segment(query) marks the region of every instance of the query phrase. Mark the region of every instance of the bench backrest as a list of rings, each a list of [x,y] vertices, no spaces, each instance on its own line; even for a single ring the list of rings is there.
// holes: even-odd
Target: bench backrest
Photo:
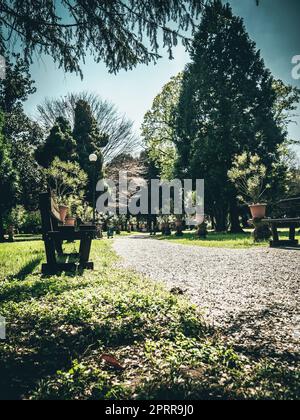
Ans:
[[[41,193],[39,201],[41,217],[42,221],[42,233],[52,232],[57,230],[59,224],[62,223],[58,206],[55,201],[50,191],[46,193]]]
[[[288,217],[300,217],[300,197],[296,197],[298,198],[293,198],[282,200],[278,203],[277,208],[278,208],[278,212],[281,212],[281,215]]]

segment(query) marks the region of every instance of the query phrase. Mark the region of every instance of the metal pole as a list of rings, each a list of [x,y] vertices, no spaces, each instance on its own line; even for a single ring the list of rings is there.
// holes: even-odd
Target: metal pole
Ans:
[[[96,221],[96,163],[93,163],[93,196],[93,225],[95,225]]]

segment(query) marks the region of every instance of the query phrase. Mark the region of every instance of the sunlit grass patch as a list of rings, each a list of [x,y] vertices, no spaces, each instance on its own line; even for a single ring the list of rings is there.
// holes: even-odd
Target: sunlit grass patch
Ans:
[[[209,232],[206,239],[201,239],[197,237],[196,231],[185,231],[183,237],[177,237],[173,232],[173,236],[164,236],[158,235],[156,238],[159,240],[164,240],[184,245],[197,246],[203,247],[226,248],[238,248],[243,249],[255,247],[265,247],[269,246],[269,241],[265,241],[256,243],[253,238],[251,230],[247,229],[244,233],[238,234]],[[283,239],[288,239],[289,234],[287,230],[281,230],[281,235]],[[297,238],[300,243],[300,235],[298,232]]]
[[[145,399],[236,398],[299,398],[299,373],[295,367],[278,362],[272,363],[265,360],[255,361],[237,353],[231,348],[205,324],[201,312],[182,297],[171,294],[161,285],[142,277],[134,272],[117,268],[117,258],[111,247],[112,240],[94,241],[91,258],[96,264],[95,272],[86,271],[82,274],[41,277],[39,265],[31,265],[34,259],[44,259],[43,242],[32,242],[0,245],[0,314],[7,318],[7,340],[0,343],[0,398],[59,399]],[[119,369],[104,360],[103,355],[111,355],[123,369]],[[66,246],[70,252],[79,244],[70,244]]]

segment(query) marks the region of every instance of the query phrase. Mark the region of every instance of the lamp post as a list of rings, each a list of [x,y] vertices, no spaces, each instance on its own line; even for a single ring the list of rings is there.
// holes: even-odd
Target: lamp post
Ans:
[[[97,155],[94,153],[89,156],[89,161],[92,163],[93,167],[93,225],[95,225],[96,219],[96,163],[98,159]]]

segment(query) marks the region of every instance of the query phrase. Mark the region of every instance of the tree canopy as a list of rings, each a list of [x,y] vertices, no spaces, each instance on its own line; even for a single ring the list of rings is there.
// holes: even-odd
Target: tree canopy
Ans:
[[[116,72],[122,69],[129,70],[141,63],[155,62],[159,57],[160,39],[172,58],[172,49],[178,42],[179,37],[186,46],[189,39],[183,35],[187,30],[194,27],[194,21],[199,15],[207,0],[149,0],[145,1],[127,0],[62,0],[56,1],[32,0],[0,0],[0,53],[11,50],[16,42],[24,53],[25,60],[32,61],[33,55],[49,54],[65,71],[81,73],[80,62],[85,60],[86,56],[91,54],[97,62],[103,61],[111,72]],[[169,23],[176,22],[175,27]]]
[[[8,144],[3,134],[4,116],[2,112],[0,112],[0,192],[1,190],[0,199],[0,242],[4,241],[3,219],[5,212],[11,209],[11,208],[15,202],[15,198],[17,187],[17,175],[14,169],[10,156],[10,149]]]
[[[71,127],[67,120],[62,117],[56,118],[55,124],[52,128],[49,135],[46,139],[45,143],[39,146],[35,154],[38,163],[45,168],[48,168],[57,156],[61,161],[67,162],[75,160],[77,156],[76,151],[76,142],[73,137]]]
[[[172,179],[174,172],[174,166],[176,159],[176,148],[174,143],[175,117],[175,110],[178,105],[182,83],[183,75],[184,74],[180,73],[171,79],[163,88],[160,94],[157,95],[153,102],[152,107],[145,115],[142,127],[142,134],[144,142],[148,152],[148,157],[155,163],[160,174],[163,179]]]
[[[91,199],[94,186],[94,171],[89,159],[90,154],[95,153],[97,154],[98,159],[95,165],[97,180],[103,176],[103,165],[104,161],[102,153],[102,148],[106,146],[109,140],[107,133],[102,133],[99,128],[90,106],[86,101],[80,100],[76,104],[74,123],[73,136],[76,142],[76,150],[78,158],[78,162],[82,170],[84,170],[88,175],[89,182],[87,194],[89,200]]]
[[[224,231],[227,227],[227,216],[229,211],[232,231],[240,230],[237,207],[237,193],[228,179],[228,172],[232,166],[235,156],[247,152],[258,155],[267,168],[269,176],[274,175],[273,167],[279,160],[279,148],[286,140],[286,123],[299,94],[294,90],[286,87],[279,81],[275,81],[270,72],[266,67],[256,46],[247,33],[242,18],[233,15],[230,5],[223,5],[221,0],[214,0],[205,10],[191,50],[192,62],[186,67],[178,109],[175,141],[178,153],[177,172],[179,176],[206,179],[206,212],[216,219],[217,230]]]
[[[99,95],[85,92],[71,94],[55,99],[46,99],[42,104],[38,106],[38,121],[45,132],[50,131],[59,117],[64,117],[70,124],[73,129],[75,122],[75,113],[78,101],[83,101],[88,104],[97,123],[100,132],[106,133],[108,137],[108,141],[107,145],[103,147],[102,152],[105,162],[109,162],[116,157],[125,153],[132,153],[137,147],[139,142],[137,137],[133,131],[133,122],[129,120],[124,116],[120,114],[115,106],[107,101],[102,99]]]
[[[36,89],[30,75],[28,63],[23,59],[21,58],[20,54],[14,54],[10,57],[4,52],[5,62],[5,69],[6,71],[5,78],[1,80],[0,87],[0,106],[3,111],[10,114],[15,108],[22,106],[22,103],[27,100],[28,96],[36,92]]]
[[[28,211],[37,208],[38,198],[38,192],[40,191],[43,180],[41,171],[36,162],[34,156],[35,148],[39,145],[43,138],[43,134],[38,124],[30,119],[24,112],[23,104],[28,98],[32,94],[36,91],[29,69],[29,64],[18,55],[14,55],[13,60],[6,56],[6,75],[5,79],[0,80],[0,106],[3,111],[4,119],[2,130],[7,146],[7,152],[12,163],[14,170],[18,175],[18,187],[15,191],[14,202],[24,206]]]

